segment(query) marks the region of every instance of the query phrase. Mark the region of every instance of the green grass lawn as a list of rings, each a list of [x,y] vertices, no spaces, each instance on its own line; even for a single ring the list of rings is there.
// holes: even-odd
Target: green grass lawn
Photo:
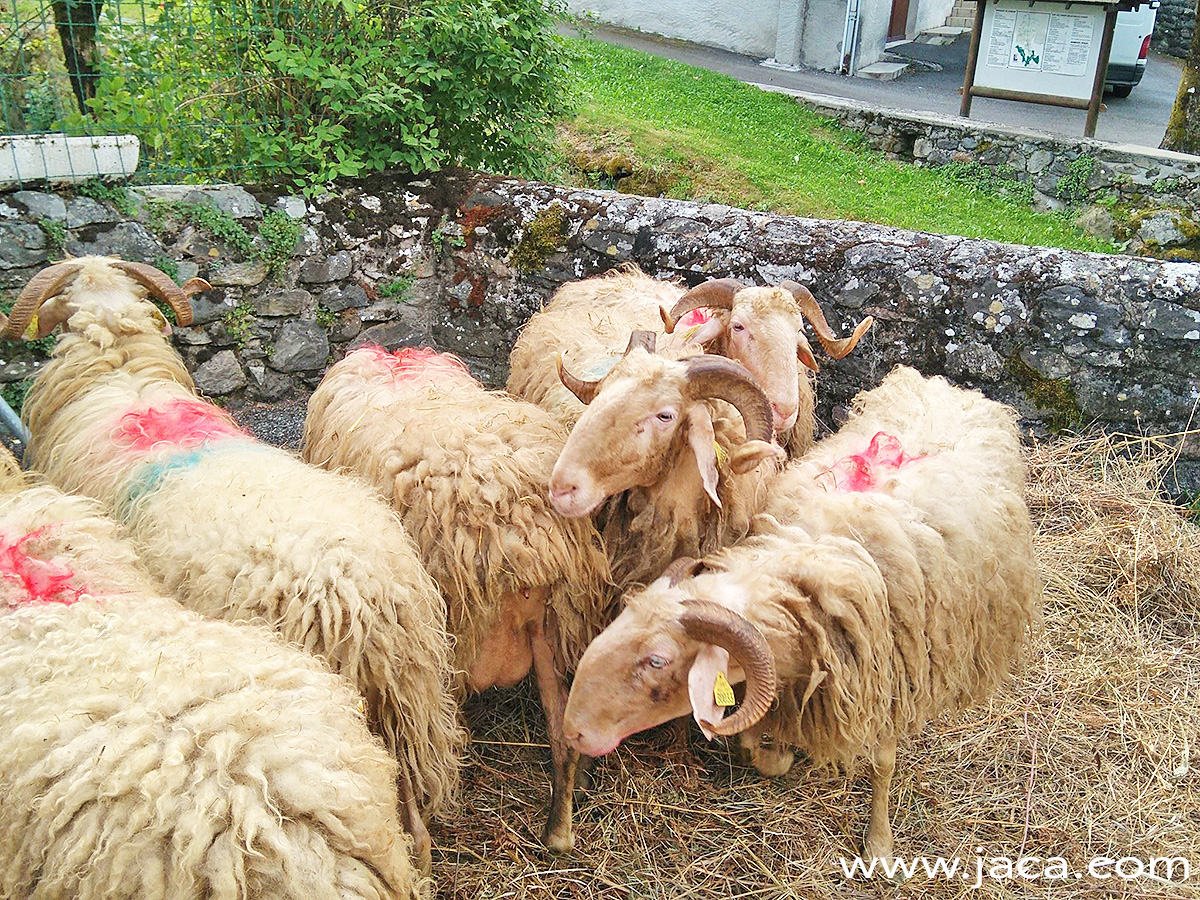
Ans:
[[[1115,246],[1074,226],[1066,215],[1036,213],[1021,196],[1008,196],[972,179],[890,160],[866,146],[859,134],[846,130],[782,95],[768,93],[720,74],[632,50],[586,39],[569,39],[575,113],[559,127],[558,144],[567,176],[579,182],[612,183],[625,174],[619,188],[632,192],[711,200],[747,208],[814,217],[859,220],[936,233],[953,234],[1015,243],[1114,252]]]

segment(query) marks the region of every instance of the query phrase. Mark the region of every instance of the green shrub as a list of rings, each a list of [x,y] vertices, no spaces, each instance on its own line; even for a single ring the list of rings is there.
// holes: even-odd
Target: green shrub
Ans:
[[[281,175],[310,190],[331,179],[397,167],[418,172],[454,164],[520,174],[535,174],[542,166],[563,92],[566,59],[554,25],[561,0],[318,0],[303,4],[278,4],[270,0],[235,0],[221,4],[194,1],[165,4],[155,23],[139,30],[116,26],[103,32],[110,71],[101,80],[93,108],[103,128],[139,134],[148,166],[210,178],[248,169],[259,175]]]

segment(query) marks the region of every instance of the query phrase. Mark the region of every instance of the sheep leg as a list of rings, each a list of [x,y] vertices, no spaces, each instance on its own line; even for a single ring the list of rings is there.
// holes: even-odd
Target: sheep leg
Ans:
[[[407,772],[401,767],[398,782],[400,800],[399,811],[404,829],[413,837],[413,860],[421,874],[427,876],[431,874],[432,867],[431,838],[416,803],[411,781]]]
[[[543,844],[553,853],[566,854],[573,850],[573,835],[572,826],[574,785],[579,754],[568,746],[565,739],[563,721],[568,694],[560,672],[563,667],[557,664],[557,635],[553,633],[555,626],[551,613],[547,613],[547,629],[539,624],[531,628],[531,642],[534,666],[541,702],[546,718],[553,765],[552,793],[547,822],[542,835]]]
[[[871,785],[872,789],[870,821],[865,854],[866,858],[890,858],[893,852],[893,840],[888,808],[888,798],[890,786],[894,771],[896,755],[896,738],[890,738],[881,743],[874,752]]]

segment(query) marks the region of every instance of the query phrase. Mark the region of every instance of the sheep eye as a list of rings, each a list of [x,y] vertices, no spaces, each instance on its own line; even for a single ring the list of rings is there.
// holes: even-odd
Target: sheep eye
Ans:
[[[742,332],[745,330],[745,326],[740,323],[734,323],[732,326],[732,330],[735,332]]]
[[[676,415],[673,411],[663,411],[657,414],[658,421],[659,420],[666,423],[674,420]]]
[[[652,668],[661,669],[667,665],[667,659],[657,654],[651,654],[647,661]]]

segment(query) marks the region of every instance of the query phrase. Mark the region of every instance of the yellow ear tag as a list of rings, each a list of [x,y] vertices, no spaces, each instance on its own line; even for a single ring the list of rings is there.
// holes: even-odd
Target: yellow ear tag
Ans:
[[[729,707],[735,705],[735,698],[733,690],[724,673],[719,671],[716,676],[713,690],[715,704],[722,707]]]
[[[32,317],[29,324],[22,335],[23,339],[28,340],[33,340],[37,338],[38,334],[38,315],[35,313]]]
[[[357,702],[358,708],[361,714],[366,715],[366,709],[364,700],[360,697]]]
[[[728,463],[729,457],[729,452],[718,442],[714,439],[714,449],[716,456],[718,468],[724,469]]]

